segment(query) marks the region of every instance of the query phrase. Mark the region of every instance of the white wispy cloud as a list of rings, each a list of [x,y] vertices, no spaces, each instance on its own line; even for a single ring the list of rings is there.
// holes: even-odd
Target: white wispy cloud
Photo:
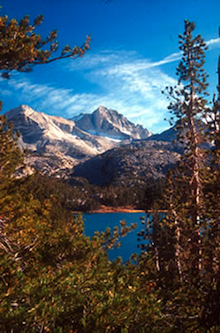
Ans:
[[[85,89],[84,94],[74,89],[66,88],[64,84],[62,87],[57,87],[52,84],[45,85],[45,84],[34,83],[26,77],[19,78],[17,77],[8,81],[8,89],[5,89],[5,93],[13,91],[22,104],[26,103],[40,111],[47,112],[48,114],[59,115],[68,118],[80,113],[91,112],[101,105],[117,110],[134,122],[142,124],[153,132],[157,132],[163,130],[170,125],[162,120],[168,115],[167,107],[169,103],[165,96],[160,93],[167,86],[172,86],[176,84],[176,80],[165,72],[164,65],[181,60],[181,52],[173,53],[157,61],[153,61],[140,56],[135,51],[111,50],[105,50],[95,54],[89,54],[76,62],[68,64],[68,71],[74,71],[83,78],[86,87],[89,82],[90,86],[94,84],[100,88],[95,93]],[[209,49],[220,46],[220,38],[212,39],[207,42]]]
[[[109,50],[108,52],[103,52],[100,56],[97,54],[89,60],[85,59],[87,65],[83,67],[88,69],[86,78],[88,81],[98,83],[103,93],[89,93],[91,92],[80,93],[72,89],[68,89],[64,87],[58,88],[51,84],[49,85],[34,83],[26,76],[21,77],[17,76],[11,79],[7,83],[8,87],[22,104],[26,103],[39,111],[45,112],[49,114],[60,115],[69,118],[76,114],[83,112],[92,112],[100,105],[117,110],[134,122],[142,124],[146,127],[156,132],[163,129],[167,124],[161,124],[159,120],[163,119],[163,115],[166,111],[167,103],[161,92],[165,85],[172,85],[176,81],[164,73],[151,62],[147,60],[138,58],[135,53],[118,52],[112,55]],[[102,64],[101,70],[100,63]]]
[[[216,47],[220,47],[220,38],[215,38],[217,39],[211,39],[208,41],[206,41],[206,45],[208,46],[210,50]]]

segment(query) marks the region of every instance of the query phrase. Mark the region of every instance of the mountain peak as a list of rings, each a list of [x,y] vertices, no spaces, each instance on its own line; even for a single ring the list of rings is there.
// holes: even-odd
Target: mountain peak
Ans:
[[[19,109],[26,111],[26,110],[30,110],[30,108],[33,112],[33,108],[32,110],[31,107],[27,106],[29,105],[22,104],[17,108],[21,108]]]
[[[110,122],[114,114],[117,118],[121,116],[118,112],[111,109],[109,109],[103,106],[100,106],[91,114],[94,119],[99,122],[99,121],[103,121],[103,119],[108,119]]]
[[[107,108],[103,106],[99,106],[97,110],[93,112],[95,112],[106,113],[107,109]]]
[[[95,111],[94,110],[92,114],[99,114],[103,116],[104,117],[113,116],[113,115],[117,117],[118,118],[122,117],[126,118],[124,116],[117,111],[112,109],[108,109],[107,107],[100,105],[102,106],[99,106]]]
[[[19,112],[28,113],[28,114],[31,113],[36,112],[36,111],[32,109],[32,108],[27,105],[22,104],[17,108],[21,111]]]
[[[59,117],[48,115],[42,112],[36,111],[26,105],[21,105],[18,107],[9,111],[5,114],[8,121],[13,121],[14,125],[14,129],[20,131],[19,145],[23,148],[27,147],[30,153],[27,158],[27,162],[29,166],[33,166],[45,173],[49,175],[61,176],[68,174],[73,166],[91,157],[99,154],[116,147],[120,147],[128,143],[135,146],[132,152],[136,151],[136,145],[148,145],[150,148],[156,144],[160,146],[160,142],[153,141],[141,140],[149,137],[151,133],[140,125],[136,125],[129,121],[126,117],[114,110],[101,106],[91,114],[81,114],[70,120]],[[138,141],[129,142],[133,140],[138,139]],[[141,153],[143,157],[146,154]],[[151,154],[151,149],[148,154]],[[161,155],[161,148],[159,153]]]
[[[7,112],[6,114],[9,114],[15,116],[16,114],[20,114],[31,115],[29,114],[36,112],[33,109],[26,105],[23,105],[22,103],[22,105]]]
[[[128,120],[126,117],[114,110],[105,107],[101,105],[91,114],[82,114],[79,116],[71,118],[73,119],[78,127],[83,130],[91,134],[99,136],[105,136],[109,138],[118,140],[133,139],[144,139],[150,136],[152,134],[148,130],[139,125],[136,125]]]

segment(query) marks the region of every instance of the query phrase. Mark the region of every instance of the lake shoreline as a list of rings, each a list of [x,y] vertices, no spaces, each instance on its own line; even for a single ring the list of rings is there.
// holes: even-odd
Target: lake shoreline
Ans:
[[[99,209],[96,209],[88,211],[73,211],[73,214],[93,214],[98,213],[96,214],[103,213],[152,213],[167,213],[167,210],[158,210],[160,211],[150,210],[136,209],[135,207],[129,206],[124,206],[116,207],[106,206],[102,205]]]
[[[88,214],[101,213],[145,213],[145,210],[137,209],[131,206],[124,206],[116,207],[106,206],[102,205],[99,209],[92,210],[85,212],[81,212],[82,213]],[[81,213],[79,212],[73,212],[74,214]]]

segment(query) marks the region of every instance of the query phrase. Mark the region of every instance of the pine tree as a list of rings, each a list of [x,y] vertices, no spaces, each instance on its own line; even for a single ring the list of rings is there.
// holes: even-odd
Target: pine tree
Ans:
[[[90,37],[88,37],[82,47],[76,47],[72,48],[68,45],[64,47],[60,55],[55,55],[58,47],[57,36],[57,31],[52,31],[45,40],[42,36],[36,33],[35,30],[43,21],[43,16],[38,16],[31,25],[29,20],[29,16],[25,15],[19,22],[14,18],[9,21],[8,16],[0,17],[0,70],[3,78],[9,78],[11,71],[28,72],[36,65],[49,63],[58,60],[70,57],[74,59],[82,55],[89,49],[90,41]],[[22,163],[22,153],[17,144],[18,136],[13,130],[13,124],[7,124],[6,118],[2,115],[0,118],[0,209],[1,223],[0,237],[4,240],[4,227],[5,215],[3,207],[5,202],[8,200],[8,193],[13,187],[13,175],[16,169]],[[2,102],[1,101],[0,110],[2,106]]]
[[[181,248],[180,240],[183,239],[181,232],[184,236],[184,228],[189,230],[188,235],[188,240],[191,247],[191,258],[194,257],[193,265],[196,270],[201,271],[201,233],[203,214],[203,182],[202,178],[203,170],[204,152],[200,145],[205,142],[204,129],[204,123],[201,121],[207,112],[207,102],[206,98],[207,94],[206,90],[207,86],[207,75],[203,68],[205,61],[205,51],[207,48],[201,35],[193,36],[193,32],[195,28],[195,24],[186,20],[184,34],[179,36],[180,49],[182,53],[182,59],[177,69],[178,81],[178,85],[167,89],[171,101],[169,108],[172,115],[171,122],[175,122],[177,133],[177,140],[184,145],[184,153],[178,169],[175,172],[174,178],[178,179],[179,185],[187,191],[184,193],[185,199],[180,195],[178,201],[179,208],[171,203],[171,209],[177,237],[177,248]],[[179,272],[182,271],[180,260],[176,258],[179,268]],[[182,209],[183,218],[179,213]],[[184,216],[185,221],[188,219],[187,223],[182,221]],[[177,249],[176,255],[180,253]]]
[[[30,72],[33,67],[39,64],[47,64],[59,60],[69,58],[75,59],[84,55],[89,48],[91,39],[88,35],[82,46],[76,46],[72,48],[71,46],[67,45],[63,48],[60,54],[57,54],[59,44],[57,40],[57,31],[55,30],[49,33],[47,38],[43,38],[41,35],[36,33],[36,29],[43,21],[43,16],[41,15],[36,18],[32,24],[30,24],[29,16],[25,15],[19,22],[14,18],[9,21],[8,16],[0,17],[0,69],[4,78],[10,78],[10,72],[14,70],[21,72]]]
[[[206,294],[205,301],[206,305],[203,312],[202,321],[205,326],[208,327],[216,325],[220,325],[220,313],[219,315],[220,300],[219,296],[220,292],[220,228],[220,188],[219,184],[220,180],[220,56],[218,62],[218,74],[217,97],[214,93],[213,100],[213,105],[206,118],[208,126],[208,132],[207,132],[209,140],[214,144],[209,153],[209,166],[206,178],[206,185],[204,189],[205,195],[205,199],[206,214],[208,218],[208,226],[204,231],[204,236],[205,240],[204,245],[204,270],[206,278]]]
[[[14,172],[22,160],[22,154],[17,143],[18,136],[14,133],[12,124],[7,124],[3,115],[0,120],[0,263],[0,331],[4,333],[11,332],[117,332],[132,332],[142,329],[156,332],[158,325],[161,321],[160,314],[160,306],[154,286],[151,280],[146,284],[139,269],[130,260],[127,265],[123,265],[120,259],[112,263],[108,259],[106,250],[117,244],[119,236],[125,236],[129,229],[122,222],[120,232],[116,227],[112,233],[108,229],[100,234],[96,233],[91,240],[85,236],[82,217],[73,218],[72,213],[64,211],[58,194],[49,193],[47,198],[45,192],[41,201],[25,185],[25,181],[15,179]],[[0,19],[0,68],[3,72],[3,76],[8,78],[11,71],[29,71],[35,64],[43,64],[63,58],[80,56],[88,49],[89,39],[82,48],[74,48],[66,47],[60,56],[51,58],[52,53],[56,51],[55,31],[45,40],[34,33],[34,29],[41,22],[39,17],[31,27],[27,16],[18,23],[15,19],[8,22],[6,17]],[[49,50],[44,49],[49,44]]]
[[[16,169],[22,161],[22,155],[23,155],[19,147],[18,146],[17,141],[19,134],[14,132],[12,123],[8,124],[4,115],[3,114],[0,118],[0,189],[2,190],[3,186],[7,185],[5,183],[9,184],[10,180],[11,180]]]
[[[177,73],[179,77],[178,86],[167,89],[172,102],[169,107],[172,115],[171,122],[176,124],[177,140],[183,145],[184,151],[183,156],[175,169],[169,172],[162,202],[167,209],[166,216],[162,218],[160,214],[154,214],[153,223],[146,224],[145,231],[138,235],[148,241],[145,246],[150,254],[154,264],[155,283],[162,301],[162,316],[166,318],[168,325],[178,332],[218,332],[220,328],[220,316],[219,312],[220,300],[220,229],[219,225],[220,207],[220,144],[220,61],[218,65],[219,79],[217,100],[214,98],[213,108],[207,107],[206,94],[206,80],[207,76],[203,69],[206,45],[200,35],[193,38],[192,34],[196,25],[192,23],[185,21],[185,29],[184,34],[180,36],[180,49],[182,53],[182,59],[177,69]],[[210,149],[203,149],[202,144],[207,140],[211,141],[216,145]],[[205,118],[206,122],[201,121]]]

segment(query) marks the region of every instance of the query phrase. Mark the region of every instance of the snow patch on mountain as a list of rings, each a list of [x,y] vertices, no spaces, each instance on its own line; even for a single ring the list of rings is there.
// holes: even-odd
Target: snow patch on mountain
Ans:
[[[94,135],[109,137],[121,140],[130,139],[130,140],[135,139],[145,139],[149,137],[152,133],[140,125],[136,125],[131,122],[125,117],[121,114],[114,110],[105,108],[104,106],[99,106],[99,108],[90,114],[85,113],[75,117],[71,119],[75,122],[78,127],[85,131]]]
[[[25,105],[21,106],[10,111],[5,114],[8,121],[13,121],[14,125],[14,129],[19,131],[22,134],[18,142],[22,149],[27,148],[33,154],[26,158],[30,167],[35,167],[40,168],[42,172],[50,174],[57,173],[59,168],[64,172],[68,173],[71,168],[80,162],[104,152],[108,150],[125,144],[136,138],[142,137],[142,133],[137,132],[138,127],[130,122],[123,116],[119,114],[115,111],[100,107],[90,115],[86,114],[82,114],[79,116],[68,120],[61,117],[52,116],[36,111]],[[142,129],[144,132],[144,137],[148,135],[149,131]]]

